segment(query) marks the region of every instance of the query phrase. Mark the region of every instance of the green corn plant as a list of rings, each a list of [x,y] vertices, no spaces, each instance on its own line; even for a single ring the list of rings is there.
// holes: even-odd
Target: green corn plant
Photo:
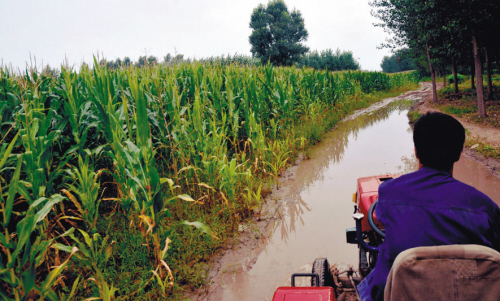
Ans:
[[[23,158],[25,162],[25,170],[31,191],[31,198],[24,195],[30,204],[33,200],[45,196],[46,192],[51,193],[55,192],[53,185],[53,181],[62,175],[64,165],[68,159],[56,161],[51,151],[54,144],[61,137],[61,130],[50,128],[51,122],[51,114],[54,111],[50,110],[47,115],[41,113],[33,114],[39,116],[29,120],[29,123],[21,122],[24,127],[20,130],[20,134],[25,152]]]
[[[77,145],[82,146],[85,144],[88,132],[91,127],[91,124],[85,124],[83,118],[88,114],[90,102],[85,100],[85,94],[78,90],[78,81],[77,74],[73,72],[70,69],[62,68],[62,76],[64,80],[61,83],[61,87],[58,92],[67,100],[63,103],[65,112],[71,127],[71,132]]]
[[[71,257],[79,249],[67,246],[66,250],[71,254],[63,263],[55,268],[37,285],[35,281],[40,267],[45,261],[47,252],[55,240],[73,233],[74,227],[63,234],[51,239],[43,239],[41,233],[42,231],[38,225],[41,221],[45,220],[54,205],[59,203],[65,198],[60,195],[54,195],[49,198],[41,197],[33,202],[22,219],[17,223],[15,232],[11,233],[8,226],[11,221],[12,216],[22,214],[13,211],[15,195],[20,192],[20,178],[23,156],[19,155],[16,167],[5,193],[3,187],[0,196],[0,202],[2,209],[2,226],[4,233],[0,233],[0,242],[7,261],[0,262],[0,279],[11,290],[7,292],[0,290],[0,295],[6,300],[32,300],[36,298],[40,300],[57,300],[57,296],[52,288],[57,278],[68,264]],[[4,164],[12,149],[8,149],[3,155],[0,165]]]
[[[62,190],[77,208],[83,219],[87,225],[87,229],[95,230],[96,225],[99,214],[98,209],[99,209],[100,199],[98,198],[100,186],[99,177],[102,171],[94,172],[94,166],[89,163],[89,156],[86,156],[84,161],[80,155],[78,158],[78,168],[68,169],[66,171],[71,178],[76,184],[67,184],[68,190],[64,189]],[[80,201],[77,200],[71,192],[75,193]]]
[[[74,282],[69,293],[67,294],[60,292],[58,294],[58,299],[61,301],[71,301],[76,299],[76,294],[78,286],[80,282],[80,276],[78,276],[76,280]]]
[[[79,231],[82,235],[85,241],[81,241],[71,232],[70,237],[75,241],[79,248],[80,252],[74,255],[78,260],[83,263],[92,271],[93,278],[89,278],[94,281],[98,287],[100,298],[105,301],[111,301],[115,299],[115,294],[118,289],[113,286],[108,284],[101,270],[105,267],[106,263],[112,255],[112,248],[115,241],[109,242],[109,235],[102,239],[100,235],[96,233],[91,236],[86,232],[79,229]],[[67,246],[59,245],[54,246],[62,250],[67,251]]]
[[[93,67],[83,66],[78,72],[65,68],[59,77],[39,76],[35,70],[17,75],[4,68],[0,72],[0,157],[5,159],[0,168],[3,214],[9,211],[9,237],[2,233],[9,243],[17,242],[19,238],[12,235],[20,222],[26,223],[32,213],[16,211],[14,204],[26,203],[36,215],[48,202],[62,199],[56,194],[62,191],[70,199],[54,203],[51,210],[63,215],[52,221],[48,214],[38,221],[29,241],[34,245],[37,239],[43,246],[60,230],[58,222],[64,220],[64,226],[80,218],[85,220],[86,231],[94,233],[99,215],[99,170],[108,172],[114,180],[106,180],[108,173],[102,178],[103,194],[121,204],[113,214],[124,214],[131,220],[138,219],[148,247],[154,255],[155,267],[152,278],[158,282],[164,297],[168,298],[175,272],[166,267],[166,244],[163,236],[172,217],[183,216],[185,207],[179,200],[191,202],[196,213],[213,215],[214,208],[227,206],[233,214],[258,208],[262,202],[257,184],[267,167],[279,188],[278,178],[292,154],[305,151],[308,140],[315,141],[320,129],[313,131],[297,129],[302,124],[322,122],[327,112],[335,112],[342,116],[360,105],[361,96],[417,83],[416,72],[390,75],[364,72],[327,72],[306,68],[274,67],[270,65],[248,67],[218,62],[147,66],[113,69],[101,65],[95,59]],[[113,299],[113,290],[95,270],[94,277],[102,295]],[[68,295],[48,291],[46,298],[72,299],[78,290],[73,288]],[[31,295],[41,296],[43,279],[38,276]],[[22,161],[17,182],[13,181],[17,165],[18,160]],[[200,222],[185,222],[206,233]],[[24,298],[24,288],[16,282],[19,298]],[[15,186],[16,195],[9,199],[8,191]],[[23,154],[21,159],[13,155],[1,156],[6,153]],[[16,257],[24,257],[25,245]],[[67,213],[75,212],[77,216],[68,218]],[[78,251],[80,258],[75,260],[88,260]],[[293,144],[288,136],[299,139]],[[71,247],[60,246],[68,253]],[[9,244],[11,255],[16,249]],[[15,299],[10,290],[7,297]],[[177,207],[168,205],[178,201]]]
[[[281,172],[286,166],[287,162],[289,159],[288,155],[292,152],[287,150],[286,144],[279,141],[273,141],[271,148],[273,159],[270,161],[263,162],[271,168],[274,177],[276,181],[276,189],[279,189],[279,177]]]
[[[241,174],[236,170],[242,165],[238,165],[236,160],[234,157],[229,163],[225,156],[223,160],[220,164],[221,181],[219,189],[226,193],[222,195],[228,206],[229,202],[234,203],[236,198],[236,193],[237,183],[239,179]]]
[[[246,206],[249,210],[253,210],[258,209],[259,220],[261,217],[261,215],[263,203],[261,191],[262,187],[262,184],[259,184],[257,191],[254,191],[250,188],[248,187],[244,189],[247,191],[246,199],[247,203]]]

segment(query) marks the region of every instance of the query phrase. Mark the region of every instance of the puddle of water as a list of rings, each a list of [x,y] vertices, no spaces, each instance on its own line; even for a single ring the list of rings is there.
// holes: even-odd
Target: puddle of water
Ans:
[[[483,165],[479,164],[474,160],[465,156],[462,156],[459,161],[454,167],[454,177],[459,180],[474,187],[489,196],[496,204],[500,206],[500,181],[496,177],[491,174],[489,169]]]
[[[358,250],[356,246],[347,244],[345,238],[345,229],[354,226],[352,215],[354,207],[352,196],[356,188],[356,179],[364,176],[395,173],[406,173],[416,170],[416,164],[411,129],[408,124],[407,111],[411,103],[404,101],[391,104],[374,112],[344,122],[328,135],[323,141],[310,155],[311,159],[302,162],[291,186],[287,200],[281,211],[283,218],[278,221],[266,247],[250,270],[233,274],[224,285],[223,300],[271,300],[276,287],[290,284],[291,273],[302,272],[310,272],[313,259],[320,257],[327,257],[331,263],[342,263],[357,266],[358,260]],[[476,187],[500,203],[500,181],[492,176],[486,176],[489,171],[483,170],[473,161],[463,157],[455,169],[455,177]]]

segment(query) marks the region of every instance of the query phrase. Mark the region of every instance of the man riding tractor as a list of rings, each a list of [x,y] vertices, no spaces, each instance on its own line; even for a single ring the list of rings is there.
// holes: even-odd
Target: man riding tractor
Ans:
[[[465,129],[454,117],[440,113],[427,113],[418,119],[414,126],[413,138],[416,156],[419,161],[419,170],[381,184],[379,188],[379,197],[375,212],[378,219],[385,227],[385,239],[380,248],[375,268],[357,287],[362,300],[383,300],[385,284],[392,266],[399,253],[411,248],[426,246],[475,244],[500,250],[500,209],[491,199],[474,188],[453,178],[453,166],[459,159],[463,149],[465,138]]]
[[[360,248],[360,274],[365,277],[359,284],[349,275],[350,281],[362,300],[385,300],[402,300],[500,300],[500,247],[500,209],[491,199],[474,188],[453,178],[453,165],[460,159],[465,139],[465,131],[462,125],[451,116],[440,113],[427,113],[418,119],[414,126],[413,138],[416,156],[419,162],[419,169],[415,172],[397,177],[371,177],[378,182],[378,201],[376,191],[366,197],[368,205],[361,206],[363,199],[358,195],[358,206],[353,216],[356,221],[356,230],[347,232],[348,242],[357,243]],[[342,286],[337,277],[331,275],[326,259],[317,259],[314,264],[323,263],[323,269],[313,269],[312,279],[322,286],[332,282]],[[373,216],[373,211],[385,230],[380,230]],[[358,194],[360,189],[362,179],[358,179]],[[363,219],[368,214],[369,227]],[[370,252],[370,260],[366,260],[366,252]],[[293,290],[288,290],[288,295],[292,297]],[[432,289],[445,285],[437,291]]]

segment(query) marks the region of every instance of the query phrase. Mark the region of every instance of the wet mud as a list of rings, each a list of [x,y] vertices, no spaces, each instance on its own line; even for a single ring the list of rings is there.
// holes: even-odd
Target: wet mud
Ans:
[[[387,99],[369,108],[356,112],[347,118],[329,133],[325,139],[310,152],[309,159],[299,161],[286,172],[281,182],[281,188],[270,195],[261,220],[242,227],[242,235],[223,255],[214,261],[207,289],[190,297],[196,300],[271,300],[277,286],[290,285],[290,274],[297,272],[310,272],[314,258],[325,257],[333,264],[351,265],[356,267],[358,262],[358,247],[346,243],[345,229],[354,226],[352,215],[354,208],[353,197],[356,187],[356,179],[364,176],[397,173],[407,173],[416,170],[417,162],[414,153],[411,128],[408,123],[407,112],[410,107],[430,94],[430,87],[423,85],[420,89],[395,98]],[[491,169],[465,154],[455,168],[455,177],[481,190],[500,204],[500,180],[491,174]]]

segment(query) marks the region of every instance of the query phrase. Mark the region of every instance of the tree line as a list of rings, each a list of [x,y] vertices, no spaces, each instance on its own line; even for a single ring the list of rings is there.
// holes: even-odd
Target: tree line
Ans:
[[[290,11],[283,0],[271,0],[267,5],[259,4],[253,11],[249,25],[252,30],[249,40],[252,56],[259,59],[262,64],[270,63],[274,65],[285,66],[310,67],[320,70],[340,71],[343,70],[359,70],[360,66],[353,56],[352,52],[328,49],[321,51],[311,51],[304,43],[307,39],[308,35],[303,18],[299,10],[295,9]]]
[[[415,64],[411,58],[408,49],[402,49],[397,51],[393,55],[389,56],[384,56],[381,65],[382,71],[386,73],[393,73],[407,71],[416,69]]]
[[[183,54],[178,54],[175,56],[168,54],[161,61],[155,56],[140,56],[137,61],[132,61],[130,57],[118,58],[114,60],[102,59],[98,62],[100,67],[106,67],[111,70],[127,67],[142,67],[153,66],[161,64],[169,67],[177,64],[198,62],[203,63],[207,63],[212,65],[217,64],[223,66],[231,65],[252,66],[259,66],[262,64],[261,59],[246,55],[238,54],[224,56],[224,55],[197,59],[185,58]],[[340,71],[345,70],[360,70],[360,65],[354,58],[352,52],[328,49],[320,52],[316,51],[312,51],[302,55],[298,61],[293,64],[296,68],[309,67],[318,70]],[[58,77],[60,74],[60,70],[49,65],[45,65],[42,69],[42,74],[52,77]]]
[[[360,64],[354,57],[352,51],[345,51],[328,49],[320,51],[316,50],[312,51],[304,44],[308,36],[301,13],[296,9],[290,11],[283,0],[272,0],[266,5],[259,4],[254,10],[251,16],[250,25],[252,32],[249,38],[252,56],[238,54],[225,56],[215,56],[198,59],[185,58],[183,54],[172,55],[169,53],[160,59],[152,55],[144,55],[139,57],[137,61],[132,61],[130,57],[118,58],[111,60],[104,58],[98,61],[101,67],[105,66],[109,69],[114,69],[132,66],[138,67],[153,66],[159,64],[171,66],[181,63],[197,62],[223,65],[236,64],[250,66],[257,66],[269,63],[276,66],[294,66],[298,68],[308,67],[320,70],[338,71],[349,70],[360,70]],[[58,77],[59,71],[47,65],[44,69],[44,74]]]
[[[496,35],[500,30],[500,2],[496,0],[374,0],[369,4],[373,7],[372,14],[382,22],[377,25],[392,33],[392,38],[381,46],[394,49],[401,48],[407,48],[417,67],[421,67],[424,57],[433,82],[433,100],[437,103],[436,74],[439,69],[443,74],[450,66],[454,76],[455,92],[458,92],[457,79],[457,68],[468,68],[475,77],[475,86],[477,93],[478,113],[480,117],[486,117],[485,98],[492,99],[491,66],[500,59],[500,42]],[[487,87],[486,97],[483,91],[483,68],[486,69]]]

